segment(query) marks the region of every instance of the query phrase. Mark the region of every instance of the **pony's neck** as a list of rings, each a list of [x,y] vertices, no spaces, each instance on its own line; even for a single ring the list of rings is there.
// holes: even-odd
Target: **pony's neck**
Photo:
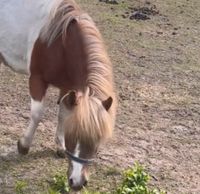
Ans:
[[[83,93],[87,87],[88,66],[88,60],[86,51],[84,43],[84,39],[79,25],[77,21],[73,20],[69,25],[68,30],[67,28],[66,36],[63,36],[64,53],[65,59],[65,63],[67,66],[67,72],[66,72],[70,83],[72,83],[73,88],[69,88],[72,89],[77,90],[81,90]]]

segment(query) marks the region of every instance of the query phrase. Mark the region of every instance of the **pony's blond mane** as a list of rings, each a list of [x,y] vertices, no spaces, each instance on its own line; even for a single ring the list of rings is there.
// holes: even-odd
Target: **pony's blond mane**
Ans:
[[[85,93],[81,96],[79,100],[79,104],[73,109],[66,119],[67,126],[66,135],[70,138],[80,139],[81,138],[85,140],[85,142],[93,140],[93,143],[111,136],[114,125],[115,119],[116,98],[113,83],[112,65],[106,53],[101,35],[94,23],[90,17],[87,13],[83,13],[77,4],[72,0],[59,0],[57,6],[52,12],[50,16],[49,21],[44,27],[41,33],[41,38],[46,41],[50,44],[60,35],[64,36],[63,40],[65,40],[67,29],[70,23],[70,21],[75,20],[77,21],[80,27],[83,37],[86,48],[85,49],[88,55],[88,66],[87,89]],[[113,99],[113,103],[111,107],[108,112],[104,108],[101,102],[111,96]]]
[[[71,21],[78,16],[79,16],[81,11],[79,6],[76,4],[74,0],[53,0],[56,2],[55,3],[51,11],[50,12],[47,22],[42,29],[41,32],[40,36],[41,40],[48,42],[48,45],[50,45],[57,37],[61,35],[65,36],[66,32],[67,29]]]

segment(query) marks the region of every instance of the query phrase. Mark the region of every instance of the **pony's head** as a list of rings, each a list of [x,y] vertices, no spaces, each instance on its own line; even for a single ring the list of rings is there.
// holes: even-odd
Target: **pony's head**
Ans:
[[[90,94],[89,89],[87,89],[86,92],[71,91],[62,99],[63,113],[65,115],[64,119],[65,137],[66,152],[68,156],[69,160],[69,165],[68,176],[69,184],[73,189],[78,190],[87,184],[88,175],[87,174],[88,165],[91,161],[97,151],[100,144],[104,140],[112,135],[113,123],[112,117],[109,113],[109,109],[111,108],[113,100],[112,97],[108,97],[103,101],[99,100],[95,95]]]

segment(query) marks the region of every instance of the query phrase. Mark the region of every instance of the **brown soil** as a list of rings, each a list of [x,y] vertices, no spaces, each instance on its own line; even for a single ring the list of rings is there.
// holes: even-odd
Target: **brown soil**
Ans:
[[[115,78],[119,99],[119,107],[116,127],[113,139],[101,148],[97,158],[97,164],[92,171],[92,176],[89,187],[101,191],[108,191],[115,187],[120,177],[118,172],[133,165],[136,160],[142,163],[154,178],[150,181],[152,186],[162,188],[173,194],[200,194],[200,188],[200,62],[199,58],[200,50],[200,0],[191,1],[183,0],[149,0],[150,5],[155,5],[159,13],[150,16],[151,20],[141,21],[131,20],[119,17],[131,8],[146,7],[146,1],[138,0],[117,1],[119,4],[109,4],[93,0],[78,0],[83,8],[88,11],[95,21],[103,34],[110,55],[114,65]],[[30,153],[24,157],[18,155],[16,149],[16,142],[28,124],[30,99],[28,93],[27,77],[14,73],[1,64],[0,69],[0,194],[15,194],[15,185],[17,180],[24,180],[28,183],[27,194],[43,193],[48,182],[57,171],[67,171],[67,160],[56,158],[55,151],[54,136],[57,121],[56,117],[58,108],[56,104],[57,94],[56,89],[51,89],[48,94],[44,118],[37,131]]]

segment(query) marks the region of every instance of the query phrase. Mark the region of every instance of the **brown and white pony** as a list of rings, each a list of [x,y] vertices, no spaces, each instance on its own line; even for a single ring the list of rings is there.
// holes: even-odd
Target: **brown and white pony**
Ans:
[[[82,188],[87,182],[87,164],[94,155],[102,141],[111,136],[115,120],[116,99],[113,84],[112,65],[106,53],[100,33],[90,17],[80,9],[78,5],[72,0],[17,0],[0,1],[0,61],[17,72],[25,73],[29,75],[29,84],[31,100],[31,112],[30,123],[18,143],[18,151],[22,154],[27,154],[31,145],[34,134],[42,115],[43,103],[47,89],[51,84],[60,90],[58,124],[56,135],[56,140],[58,153],[67,153],[69,160],[69,167],[68,178],[71,188],[78,190]]]

